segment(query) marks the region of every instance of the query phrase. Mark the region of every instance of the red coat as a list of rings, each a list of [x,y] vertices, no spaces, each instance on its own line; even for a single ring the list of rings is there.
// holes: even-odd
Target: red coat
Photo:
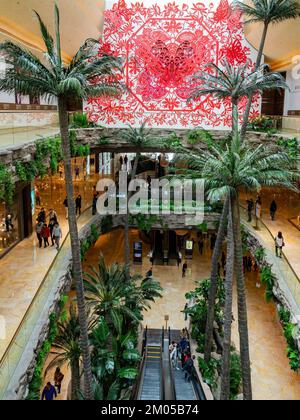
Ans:
[[[41,231],[41,234],[42,238],[49,238],[50,236],[50,229],[47,227],[43,227]]]

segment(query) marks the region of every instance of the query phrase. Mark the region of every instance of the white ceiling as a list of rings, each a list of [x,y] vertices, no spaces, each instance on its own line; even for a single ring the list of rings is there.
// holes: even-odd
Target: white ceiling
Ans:
[[[0,40],[7,38],[22,42],[33,50],[40,51],[44,49],[39,32],[39,27],[38,22],[33,12],[35,9],[40,15],[53,34],[53,15],[54,1],[50,0],[0,0]],[[55,0],[60,10],[61,25],[62,47],[63,53],[66,60],[70,59],[76,52],[82,43],[89,37],[99,38],[101,34],[103,21],[104,0]]]

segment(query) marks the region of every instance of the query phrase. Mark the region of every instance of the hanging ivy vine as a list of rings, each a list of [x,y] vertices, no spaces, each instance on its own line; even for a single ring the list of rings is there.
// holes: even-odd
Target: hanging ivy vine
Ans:
[[[13,203],[14,193],[14,184],[13,179],[11,174],[6,167],[2,164],[0,164],[0,201],[4,201],[7,205],[11,205]]]

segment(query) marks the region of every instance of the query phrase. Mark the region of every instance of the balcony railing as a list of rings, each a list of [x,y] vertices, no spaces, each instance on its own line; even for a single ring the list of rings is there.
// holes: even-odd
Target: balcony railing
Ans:
[[[291,296],[298,308],[300,308],[300,279],[288,258],[284,252],[281,259],[275,257],[275,237],[267,226],[262,219],[257,219],[257,225],[255,231],[262,245],[268,252],[270,257],[272,254],[274,257],[273,270],[275,274],[279,275],[282,280],[284,281],[290,292]],[[241,215],[242,221],[246,226],[250,226],[246,219],[248,218],[246,209],[243,207],[241,207]]]
[[[57,111],[53,110],[54,111],[20,111],[0,112],[0,149],[3,149],[21,145],[28,142],[36,140],[40,138],[54,135],[59,132],[59,123]]]

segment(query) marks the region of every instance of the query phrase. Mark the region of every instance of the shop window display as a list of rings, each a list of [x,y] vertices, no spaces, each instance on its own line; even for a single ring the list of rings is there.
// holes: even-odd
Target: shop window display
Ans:
[[[19,231],[18,220],[17,207],[17,203],[13,203],[13,205],[8,207],[5,203],[0,203],[0,256],[13,246],[19,241]]]

